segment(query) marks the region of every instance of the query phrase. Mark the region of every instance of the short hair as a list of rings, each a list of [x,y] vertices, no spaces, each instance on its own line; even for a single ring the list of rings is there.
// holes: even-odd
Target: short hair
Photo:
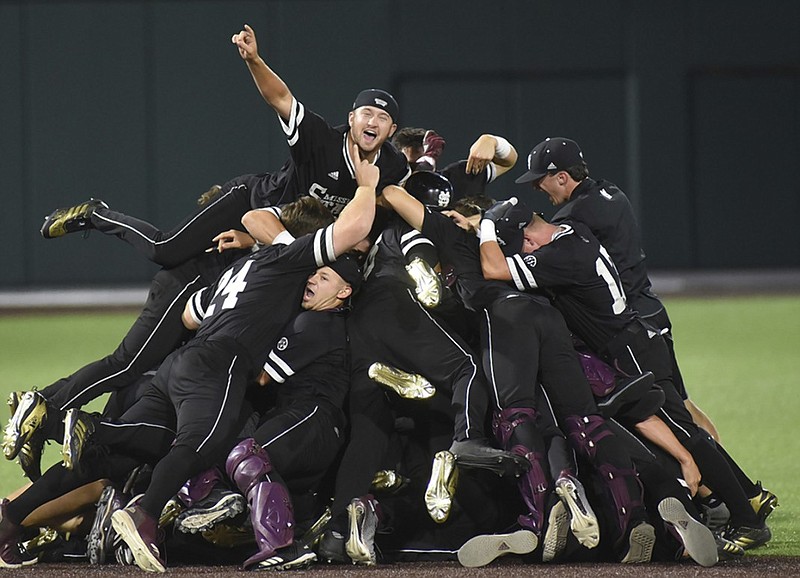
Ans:
[[[281,220],[288,232],[297,238],[313,232],[319,229],[327,226],[334,222],[335,218],[329,209],[317,198],[308,196],[304,196],[291,203],[284,205],[281,209]]]
[[[423,139],[427,129],[412,127],[405,127],[398,130],[394,135],[392,139],[392,144],[399,149],[409,147],[423,149]]]
[[[587,164],[584,162],[579,164],[568,167],[564,170],[569,174],[571,178],[577,182],[579,182],[585,179],[589,176],[589,172]]]

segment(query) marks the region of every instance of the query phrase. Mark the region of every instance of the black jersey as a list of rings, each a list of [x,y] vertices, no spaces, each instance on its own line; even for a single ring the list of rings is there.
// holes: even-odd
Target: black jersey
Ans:
[[[645,254],[641,245],[641,234],[630,203],[625,193],[612,183],[602,180],[596,181],[587,177],[574,190],[569,201],[559,209],[550,222],[555,224],[567,221],[578,221],[586,225],[607,250],[616,265],[626,293],[632,301],[641,293],[650,291],[651,285],[644,262]]]
[[[290,157],[279,171],[272,175],[266,188],[254,190],[251,205],[255,208],[291,202],[302,196],[312,196],[320,199],[337,217],[348,202],[352,199],[357,188],[354,173],[354,162],[347,141],[348,124],[332,128],[322,117],[307,109],[293,98],[290,117],[286,120],[278,116],[290,148]],[[380,180],[376,189],[380,193],[386,185],[403,184],[411,173],[406,158],[388,141],[383,143],[374,162],[380,168]]]
[[[195,338],[208,338],[225,337],[233,339],[248,352],[255,367],[262,366],[268,350],[277,340],[279,332],[299,309],[306,280],[315,269],[335,261],[332,240],[333,224],[325,228],[304,236],[287,245],[278,244],[263,248],[236,262],[222,273],[214,284],[195,293],[190,300],[190,312],[194,319],[201,323]]]
[[[364,267],[364,277],[367,281],[381,278],[390,277],[395,279],[410,287],[415,287],[413,280],[407,272],[405,266],[415,253],[419,253],[421,248],[426,247],[433,252],[433,243],[399,217],[396,213],[392,213],[386,226],[377,237],[367,256]]]
[[[581,223],[575,222],[571,224],[563,223],[551,242],[528,254],[517,254],[506,259],[515,286],[520,290],[545,289],[551,296],[552,302],[562,314],[570,330],[595,351],[604,351],[607,343],[635,318],[635,313],[627,304],[622,284],[611,257],[587,227]]]
[[[303,311],[286,326],[270,351],[263,368],[273,381],[282,385],[278,391],[277,407],[283,407],[299,401],[324,399],[336,407],[342,407],[349,387],[349,373],[345,319],[345,308],[322,311]]]
[[[487,307],[496,299],[518,293],[502,282],[486,280],[483,276],[480,262],[479,243],[477,236],[462,229],[451,219],[437,212],[426,209],[423,222],[422,232],[424,236],[432,241],[437,249],[445,278],[449,282],[453,279],[453,286],[465,307],[473,311],[479,311]]]

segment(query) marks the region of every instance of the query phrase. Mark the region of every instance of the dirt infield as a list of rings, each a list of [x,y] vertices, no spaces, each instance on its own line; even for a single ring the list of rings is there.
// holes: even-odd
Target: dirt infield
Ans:
[[[283,573],[282,576],[312,576],[320,578],[334,578],[358,576],[368,576],[376,578],[445,578],[469,576],[473,578],[499,578],[509,576],[542,576],[561,578],[590,575],[594,578],[654,576],[687,577],[709,577],[800,576],[800,558],[788,557],[747,556],[740,560],[721,563],[711,568],[703,568],[692,563],[635,565],[607,564],[556,564],[552,565],[524,564],[512,559],[501,559],[484,568],[463,568],[456,562],[422,562],[381,565],[375,567],[318,565],[306,570]],[[137,567],[123,567],[114,565],[92,566],[83,563],[69,564],[48,563],[22,569],[6,570],[6,575],[22,578],[76,578],[145,576]],[[243,571],[234,566],[185,566],[168,567],[166,574],[170,576],[201,576],[209,578],[225,578],[243,575]]]

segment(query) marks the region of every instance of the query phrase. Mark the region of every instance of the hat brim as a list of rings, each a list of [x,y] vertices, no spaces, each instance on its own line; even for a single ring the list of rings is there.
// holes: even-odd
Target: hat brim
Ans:
[[[515,181],[516,184],[522,184],[537,180],[546,175],[546,172],[542,173],[529,171],[520,176]]]

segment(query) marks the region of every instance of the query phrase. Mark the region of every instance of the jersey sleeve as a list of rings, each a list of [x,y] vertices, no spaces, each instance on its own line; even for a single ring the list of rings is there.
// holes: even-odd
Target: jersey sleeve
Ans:
[[[324,119],[312,111],[305,108],[303,104],[293,98],[289,118],[285,119],[278,115],[280,123],[290,149],[290,155],[296,164],[301,164],[311,156],[316,143],[327,142],[325,138],[335,131]]]
[[[213,295],[213,291],[207,291],[208,287],[204,287],[194,292],[190,297],[188,303],[188,310],[191,317],[199,326],[206,315],[207,308],[211,300],[210,296]]]
[[[283,383],[298,372],[325,354],[334,346],[341,346],[340,339],[334,334],[335,324],[330,323],[332,313],[327,312],[303,311],[288,324],[275,344],[271,349],[265,362],[263,368],[274,382]]]
[[[519,290],[538,289],[551,289],[566,284],[570,284],[572,279],[573,260],[563,243],[557,246],[551,243],[542,247],[531,253],[523,254],[519,253],[506,258],[514,286]]]

